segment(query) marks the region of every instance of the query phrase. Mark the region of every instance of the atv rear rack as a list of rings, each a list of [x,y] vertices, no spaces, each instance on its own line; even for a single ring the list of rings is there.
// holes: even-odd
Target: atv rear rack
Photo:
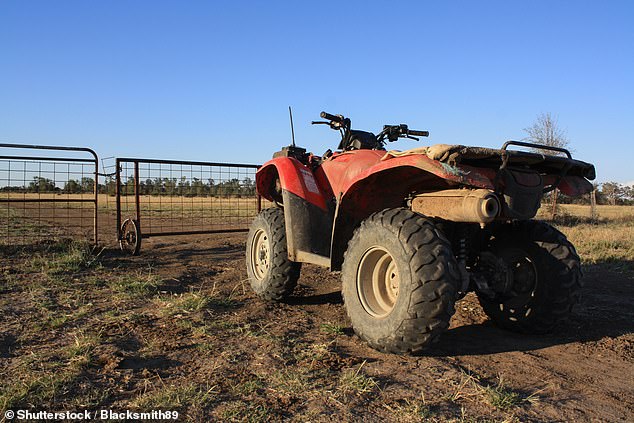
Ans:
[[[592,180],[596,177],[594,165],[574,159],[568,150],[559,148],[511,140],[506,142],[501,149],[497,149],[482,147],[472,147],[461,145],[448,145],[440,144],[428,147],[414,149],[394,154],[390,150],[389,155],[425,154],[431,159],[446,163],[450,165],[462,164],[499,170],[508,167],[530,169],[534,170],[543,175],[562,175],[579,176]],[[566,157],[541,153],[513,150],[507,148],[512,145],[555,151],[564,153]]]

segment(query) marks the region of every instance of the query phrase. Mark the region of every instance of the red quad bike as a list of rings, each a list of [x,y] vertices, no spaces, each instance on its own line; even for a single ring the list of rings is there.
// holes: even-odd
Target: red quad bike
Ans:
[[[486,314],[501,327],[519,332],[538,333],[550,330],[567,315],[578,299],[581,283],[580,261],[574,247],[558,229],[534,219],[544,193],[557,189],[573,197],[592,191],[590,180],[595,178],[594,165],[573,159],[568,150],[514,141],[506,142],[501,149],[448,145],[437,145],[400,152],[384,150],[386,141],[429,135],[427,131],[412,131],[405,125],[386,125],[378,135],[351,129],[350,119],[322,112],[325,123],[343,135],[337,151],[315,156],[296,146],[284,147],[257,171],[257,191],[277,206],[262,211],[252,222],[246,248],[247,270],[253,290],[264,300],[279,301],[291,294],[300,275],[301,263],[310,263],[341,271],[344,303],[354,331],[374,349],[396,353],[418,353],[430,345],[449,325],[456,300],[474,290]],[[509,149],[512,145],[550,151],[551,155]]]

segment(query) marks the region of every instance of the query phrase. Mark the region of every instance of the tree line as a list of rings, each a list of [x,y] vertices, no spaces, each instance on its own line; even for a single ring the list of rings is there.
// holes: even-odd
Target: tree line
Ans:
[[[194,197],[198,196],[229,197],[255,196],[256,190],[255,181],[248,177],[241,180],[234,178],[218,182],[211,178],[204,181],[195,177],[190,180],[185,177],[179,178],[148,178],[139,182],[139,194],[144,195],[161,195]],[[28,185],[14,186],[7,186],[0,188],[0,192],[31,193],[60,193],[79,194],[94,193],[94,178],[84,177],[79,180],[71,179],[65,181],[61,187],[56,185],[56,182],[48,178],[37,176]],[[116,195],[116,181],[112,178],[107,178],[104,184],[98,184],[97,188],[99,193],[103,194]],[[134,195],[134,177],[129,177],[126,182],[121,184],[121,195]]]
[[[621,204],[628,205],[634,205],[634,184],[629,186],[621,184],[617,182],[604,182],[601,186],[600,194],[596,200],[601,204],[619,205]]]

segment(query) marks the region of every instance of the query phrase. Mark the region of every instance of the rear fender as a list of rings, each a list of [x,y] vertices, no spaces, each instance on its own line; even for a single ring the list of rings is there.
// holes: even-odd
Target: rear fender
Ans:
[[[420,173],[427,173],[445,181],[449,184],[456,184],[487,189],[493,189],[496,170],[485,168],[478,168],[466,165],[459,164],[453,165],[433,160],[424,155],[420,154],[393,157],[387,153],[377,164],[366,169],[347,182],[341,189],[344,196],[358,184],[364,180],[376,174],[383,173],[387,177],[380,183],[395,183],[399,184],[407,183],[407,180],[399,180],[403,167],[408,171],[416,170]],[[391,179],[386,175],[394,175]]]
[[[330,263],[330,238],[334,212],[332,202],[327,203],[310,169],[294,158],[280,157],[269,161],[259,169],[256,175],[256,185],[259,194],[266,199],[280,203],[284,209],[288,255],[290,260],[298,262],[306,262],[328,267]]]
[[[544,183],[546,186],[558,183],[557,187],[562,193],[568,196],[574,197],[589,193],[594,189],[593,184],[583,177],[570,175],[560,178],[554,175],[549,175],[544,178]]]
[[[381,161],[360,173],[342,187],[334,220],[331,247],[331,270],[340,270],[345,250],[355,228],[371,214],[387,208],[404,207],[408,198],[413,192],[422,192],[421,187],[430,191],[446,189],[461,186],[489,189],[494,189],[496,171],[492,169],[474,167],[466,165],[451,165],[431,159],[425,155],[419,154],[396,156],[386,154]]]
[[[343,263],[343,256],[348,243],[354,231],[359,224],[373,213],[389,208],[407,207],[407,200],[413,192],[420,192],[420,186],[431,191],[449,189],[463,184],[466,178],[464,170],[456,170],[449,177],[438,168],[436,173],[416,166],[394,166],[384,168],[368,174],[363,174],[352,183],[344,193],[340,194],[334,219],[331,248],[331,270],[340,270]],[[485,175],[478,175],[479,180],[482,185],[486,185],[489,180]]]

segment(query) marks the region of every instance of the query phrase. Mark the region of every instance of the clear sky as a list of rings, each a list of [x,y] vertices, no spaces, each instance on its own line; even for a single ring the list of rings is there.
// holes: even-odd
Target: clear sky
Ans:
[[[368,1],[315,2],[241,1],[58,1],[0,0],[0,142],[89,146],[102,155],[255,163],[262,163],[290,139],[287,106],[293,106],[297,143],[318,154],[337,145],[337,133],[309,123],[323,110],[351,117],[355,128],[376,131],[386,123],[408,123],[412,128],[432,131],[427,142],[498,146],[508,139],[523,139],[525,129],[542,112],[551,112],[567,132],[576,157],[596,164],[599,181],[634,182],[634,1]],[[416,146],[415,142],[402,140],[389,147],[404,149]]]

